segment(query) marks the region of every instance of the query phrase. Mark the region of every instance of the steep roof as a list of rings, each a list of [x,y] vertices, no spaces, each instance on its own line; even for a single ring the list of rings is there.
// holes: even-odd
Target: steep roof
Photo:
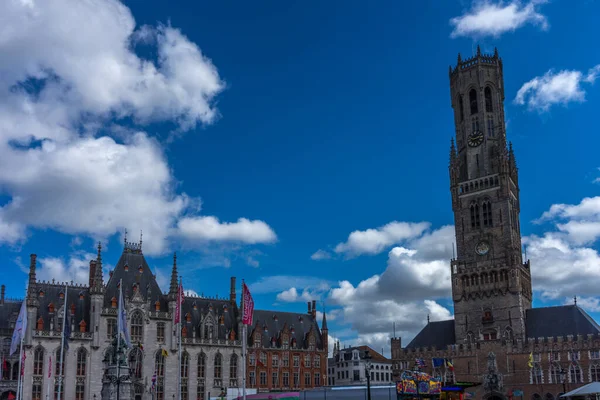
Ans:
[[[122,278],[123,288],[123,294],[125,298],[132,298],[135,284],[144,302],[150,300],[152,305],[158,300],[161,304],[161,310],[168,310],[168,303],[159,286],[141,250],[141,245],[134,245],[127,243],[120,258],[116,265],[110,278],[106,285],[106,289],[104,299],[104,307],[110,307],[112,297],[118,298],[119,294],[118,283]]]
[[[600,326],[582,309],[576,305],[567,305],[563,306],[558,306],[538,308],[533,308],[526,311],[526,334],[528,338],[549,337],[553,337],[574,335],[600,334]]]
[[[349,347],[340,349],[340,353],[336,354],[336,362],[343,354],[343,361],[352,361],[352,353],[354,350],[358,350],[360,360],[365,358],[366,351],[368,351],[372,361],[380,363],[391,363],[391,360],[387,358],[380,353],[368,346],[362,345],[363,346]]]
[[[37,316],[35,321],[28,321],[33,324],[35,330],[38,318],[42,318],[45,330],[49,330],[51,320],[55,329],[59,329],[60,326],[57,318],[62,315],[61,308],[65,306],[66,299],[67,317],[71,318],[71,323],[75,326],[73,331],[79,331],[78,325],[84,320],[89,332],[90,326],[90,297],[88,287],[83,285],[66,284],[66,294],[64,283],[37,282],[35,287],[36,293],[34,294],[37,298],[39,305]],[[49,308],[52,303],[53,311]],[[62,292],[63,298],[60,297]],[[74,313],[70,313],[73,309]]]
[[[199,297],[187,297],[186,295],[182,307],[182,319],[185,321],[188,332],[187,336],[191,338],[191,329],[195,329],[197,337],[200,337],[203,320],[212,322],[213,326],[215,326],[218,339],[229,339],[231,331],[235,332],[235,339],[239,340],[238,323],[238,317],[239,313],[236,305],[231,303],[230,299],[215,299]],[[190,319],[188,322],[186,317],[189,313]]]
[[[263,346],[268,348],[271,347],[271,339],[275,338],[280,347],[279,338],[285,326],[290,330],[290,340],[295,338],[298,348],[308,348],[307,336],[311,329],[314,331],[315,335],[317,349],[323,349],[323,344],[321,338],[321,333],[316,319],[311,314],[305,313],[297,313],[276,311],[264,310],[254,310],[253,317],[253,327],[248,330],[249,340],[252,338],[252,333],[256,328],[260,329]]]
[[[426,326],[420,331],[406,347],[407,348],[417,348],[434,346],[438,349],[444,349],[451,344],[455,344],[454,320],[446,320],[440,321],[428,322]]]
[[[20,310],[21,304],[23,300],[6,300],[0,304],[0,336],[12,337],[13,331],[11,328],[11,322],[14,323],[18,316]]]

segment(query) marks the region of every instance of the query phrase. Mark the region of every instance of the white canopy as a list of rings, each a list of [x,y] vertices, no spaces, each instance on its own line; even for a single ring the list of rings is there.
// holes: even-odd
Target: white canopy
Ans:
[[[563,397],[567,397],[584,396],[596,394],[600,394],[600,382],[593,382],[586,385],[571,391],[560,396]]]

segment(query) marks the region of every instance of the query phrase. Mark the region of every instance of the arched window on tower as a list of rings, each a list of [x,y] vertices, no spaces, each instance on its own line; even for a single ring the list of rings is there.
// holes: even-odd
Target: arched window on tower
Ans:
[[[470,111],[471,115],[476,114],[478,113],[477,94],[476,90],[472,89],[469,93]]]
[[[471,204],[470,208],[471,226],[472,227],[480,227],[480,223],[479,208],[478,204]]]
[[[484,227],[489,227],[493,226],[492,221],[492,212],[491,203],[489,200],[485,200],[482,205],[483,223]]]
[[[487,122],[488,136],[490,137],[494,137],[495,133],[494,132],[494,121],[492,116],[489,116]]]
[[[485,105],[486,112],[491,112],[493,111],[492,100],[492,92],[490,87],[488,86],[484,89]]]

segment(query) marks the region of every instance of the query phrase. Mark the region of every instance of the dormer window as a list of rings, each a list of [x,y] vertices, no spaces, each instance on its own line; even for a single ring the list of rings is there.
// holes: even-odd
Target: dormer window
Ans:
[[[143,272],[143,268],[141,264],[138,268],[138,272],[141,273]]]
[[[278,320],[278,319],[277,315],[273,315],[273,319],[276,323]]]
[[[39,297],[44,297],[45,293],[43,290],[40,290],[38,294],[39,294]]]
[[[191,320],[191,315],[190,313],[186,313],[185,319],[186,317],[186,322],[190,322]]]
[[[197,310],[197,305],[195,301],[193,303],[193,310]]]
[[[111,302],[111,306],[112,308],[116,308],[117,306],[117,299],[116,297],[112,297]]]
[[[54,313],[55,311],[55,307],[53,303],[50,303],[48,306],[48,312],[50,313]]]
[[[82,300],[84,299],[84,294],[85,293],[81,292],[79,294],[79,299]]]
[[[70,311],[71,315],[74,315],[76,310],[75,304],[72,303],[70,307]]]
[[[85,321],[86,320],[82,320],[79,324],[79,328],[81,333],[86,332],[86,329],[87,325]]]
[[[39,331],[43,331],[44,327],[44,321],[41,316],[37,321],[37,330]]]
[[[129,269],[129,267],[126,263],[124,266],[124,271],[126,271],[126,273]]]
[[[64,292],[61,291],[59,294],[59,298],[62,299],[64,299],[65,295]]]
[[[155,311],[160,311],[160,301],[157,300],[155,303]]]

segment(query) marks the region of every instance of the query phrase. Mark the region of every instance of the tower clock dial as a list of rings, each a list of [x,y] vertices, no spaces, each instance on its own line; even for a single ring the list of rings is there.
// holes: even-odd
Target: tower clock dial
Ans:
[[[472,147],[476,147],[480,145],[483,141],[484,140],[484,136],[482,132],[480,131],[476,131],[471,133],[468,137],[467,141],[469,146]]]
[[[480,255],[484,255],[488,253],[490,248],[489,244],[485,241],[481,241],[476,245],[475,249],[477,254]]]

